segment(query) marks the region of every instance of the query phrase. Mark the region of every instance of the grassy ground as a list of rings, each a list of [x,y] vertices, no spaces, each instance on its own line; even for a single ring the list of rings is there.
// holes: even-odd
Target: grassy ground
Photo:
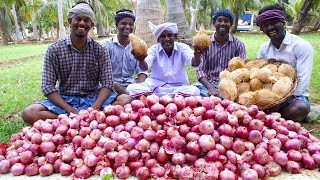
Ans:
[[[21,44],[19,45],[0,46],[0,103],[0,142],[4,141],[8,141],[11,135],[19,131],[27,125],[22,121],[20,116],[23,109],[34,102],[40,100],[44,99],[43,95],[41,94],[40,87],[43,58],[45,51],[49,44]],[[311,84],[310,86],[311,92],[311,101],[319,103],[320,101],[320,76],[318,72],[320,69],[320,33],[304,34],[300,35],[312,44],[314,49],[315,54]],[[269,39],[267,37],[261,34],[238,33],[236,36],[245,43],[247,50],[247,57],[250,59],[255,58],[260,45]],[[189,78],[192,83],[197,81],[194,70],[188,69]],[[316,125],[305,125],[313,129],[313,133],[320,136],[320,128]]]

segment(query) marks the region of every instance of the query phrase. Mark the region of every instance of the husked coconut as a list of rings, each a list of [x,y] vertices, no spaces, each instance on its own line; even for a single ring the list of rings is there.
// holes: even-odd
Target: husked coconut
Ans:
[[[287,77],[281,73],[277,72],[274,72],[273,74],[273,78],[274,76],[277,80],[277,81],[284,77]]]
[[[251,91],[250,84],[247,82],[244,82],[236,84],[237,85],[238,93],[239,95],[246,92]]]
[[[278,72],[284,74],[284,75],[289,77],[293,80],[296,74],[296,72],[294,68],[290,65],[288,64],[284,64],[284,63],[280,65],[278,69]]]
[[[271,70],[273,72],[271,73],[277,72],[278,69],[277,65],[273,64],[268,64],[263,67],[266,68],[267,68]]]
[[[237,97],[238,96],[236,83],[230,79],[224,78],[220,80],[219,85],[219,91],[221,95],[224,99],[228,99],[232,101],[234,101]]]
[[[250,69],[250,79],[253,79],[257,77],[257,74],[259,70],[259,68],[254,68]]]
[[[210,38],[206,32],[203,25],[201,24],[200,28],[197,34],[194,36],[193,41],[193,46],[204,47],[202,48],[207,48],[209,47],[211,43],[211,39]]]
[[[259,90],[263,88],[263,83],[257,78],[253,78],[255,79],[251,79],[249,83],[250,85],[251,90],[254,91],[255,91]]]
[[[268,89],[262,89],[254,92],[256,92],[255,96],[256,104],[256,105],[262,108],[277,102],[281,97],[273,92],[272,90]]]
[[[259,69],[257,73],[257,78],[264,83],[274,83],[278,80],[276,78],[272,76],[272,71],[270,69],[266,68],[262,67],[264,68]]]
[[[244,60],[239,57],[233,57],[228,63],[228,70],[232,72],[233,71],[237,69],[243,68],[245,65],[245,64]]]
[[[219,75],[219,79],[228,78],[230,79],[230,72],[226,69],[222,71],[221,71]]]
[[[263,85],[263,89],[268,89],[272,90],[273,84],[274,83],[264,83]]]
[[[148,47],[147,46],[146,42],[135,35],[131,33],[130,35],[129,33],[129,37],[132,47],[131,53],[135,56],[141,57],[142,56],[146,56],[147,54]]]
[[[268,61],[265,59],[259,58],[257,58],[249,61],[245,64],[245,68],[251,69],[254,68],[260,68],[266,65],[267,63],[268,65]]]
[[[293,87],[293,82],[290,78],[286,76],[287,77],[284,77],[277,81],[272,87],[272,91],[276,94],[282,97],[284,97],[288,95],[292,89]]]
[[[244,68],[239,68],[241,69],[237,69],[231,72],[230,74],[230,78],[236,83],[246,82],[250,80],[250,71],[248,69]]]
[[[238,99],[238,103],[239,103],[243,105],[247,106],[251,105],[256,104],[255,96],[255,92],[250,91],[239,95]]]

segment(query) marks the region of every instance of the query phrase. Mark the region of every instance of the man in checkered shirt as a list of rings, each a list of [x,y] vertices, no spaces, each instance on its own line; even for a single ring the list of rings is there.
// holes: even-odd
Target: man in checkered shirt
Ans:
[[[63,38],[49,46],[45,55],[42,77],[42,83],[41,88],[43,93],[47,99],[28,107],[22,112],[22,117],[25,122],[31,124],[40,119],[55,119],[60,114],[78,113],[78,111],[91,107],[102,110],[106,106],[115,102],[115,97],[110,97],[113,87],[112,68],[109,54],[107,50],[97,42],[89,37],[88,33],[94,24],[94,13],[92,8],[87,2],[79,2],[74,7],[69,10],[68,17],[68,21],[71,28],[71,35]],[[125,98],[130,95],[121,95],[116,98]]]

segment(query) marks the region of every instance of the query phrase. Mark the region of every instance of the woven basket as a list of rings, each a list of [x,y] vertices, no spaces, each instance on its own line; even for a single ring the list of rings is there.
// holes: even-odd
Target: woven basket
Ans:
[[[274,108],[278,106],[290,98],[294,93],[296,89],[298,81],[298,77],[296,73],[295,76],[295,77],[293,81],[293,87],[289,93],[284,97],[275,102],[265,106],[261,107],[258,107],[262,110],[267,110],[267,111]],[[289,64],[286,61],[277,59],[268,59],[268,60],[270,64],[274,64],[278,67],[282,64]]]

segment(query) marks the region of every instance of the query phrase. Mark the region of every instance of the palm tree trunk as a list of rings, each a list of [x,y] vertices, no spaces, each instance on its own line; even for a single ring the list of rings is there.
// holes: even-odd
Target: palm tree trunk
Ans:
[[[96,10],[97,14],[97,18],[98,22],[97,25],[97,29],[98,37],[105,37],[106,35],[105,29],[104,29],[102,21],[101,11],[100,7],[96,6],[97,8]]]
[[[148,21],[149,21],[156,25],[160,24],[164,22],[164,13],[161,4],[160,0],[151,0],[153,1],[147,0],[137,0],[136,12],[135,33],[137,36],[146,41],[147,45],[150,46],[156,43],[157,43],[157,41],[153,36],[151,31],[148,27]]]
[[[31,40],[37,40],[41,39],[39,37],[39,35],[36,22],[36,12],[32,11],[32,22],[31,20],[32,28],[32,35]],[[34,3],[33,5],[33,0],[31,0],[30,3],[33,8]]]
[[[12,42],[13,41],[11,36],[8,30],[7,25],[4,19],[6,13],[6,9],[2,7],[0,7],[0,26],[2,33],[2,43],[4,44],[8,44],[8,42]]]
[[[15,7],[15,4],[12,4],[12,12],[14,20],[15,28],[16,37],[18,42],[21,42],[23,39],[22,34],[19,29],[19,27],[17,15]]]
[[[231,34],[235,34],[237,32],[237,28],[238,24],[239,13],[238,9],[234,7],[233,9],[232,7],[232,11],[234,15],[234,21],[232,26],[231,27],[230,32]]]
[[[278,3],[282,8],[283,4],[282,0],[278,0]]]
[[[318,17],[318,18],[314,24],[313,25],[311,29],[313,31],[318,31],[320,28],[320,17]]]
[[[65,37],[66,35],[65,26],[64,28],[63,19],[63,13],[62,9],[63,3],[62,5],[62,0],[58,0],[57,2],[58,10],[58,16],[59,32],[57,38],[59,39]]]
[[[291,31],[292,34],[296,34],[296,35],[300,34],[301,31],[304,26],[304,23],[306,20],[307,15],[311,8],[314,0],[305,0],[299,12],[297,20],[293,25],[293,27]]]
[[[25,26],[25,22],[24,21],[20,21],[20,23],[21,29],[23,33],[22,36],[23,34],[23,39],[27,39],[28,34],[26,29]]]
[[[186,17],[183,9],[181,0],[166,0],[167,14],[167,21],[177,23],[179,31],[178,32],[178,39],[183,42],[190,45],[192,44],[192,35],[186,19]]]
[[[191,19],[190,20],[190,28],[191,32],[195,32],[196,30],[196,26],[198,14],[200,5],[200,0],[197,0],[195,9],[192,8],[192,6],[190,6]]]

